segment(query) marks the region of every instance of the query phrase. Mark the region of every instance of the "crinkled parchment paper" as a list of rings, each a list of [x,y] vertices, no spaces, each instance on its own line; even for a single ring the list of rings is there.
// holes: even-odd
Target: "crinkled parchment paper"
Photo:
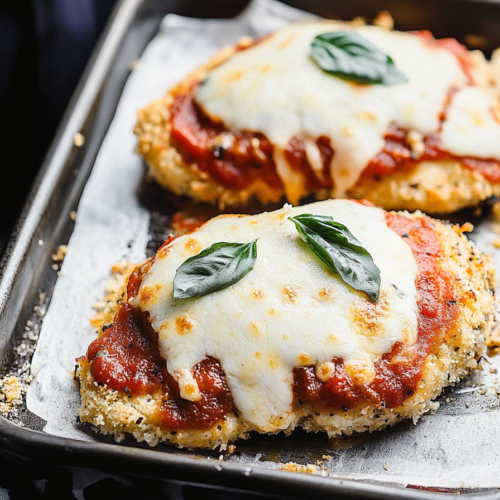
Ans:
[[[198,20],[169,15],[163,20],[159,32],[147,48],[126,84],[114,118],[101,148],[78,208],[78,218],[43,327],[32,365],[34,380],[28,392],[27,408],[46,421],[45,431],[51,434],[85,440],[94,440],[99,438],[77,422],[76,413],[80,403],[78,389],[72,378],[76,357],[83,355],[96,334],[88,322],[94,314],[90,305],[101,300],[111,266],[122,259],[140,262],[145,256],[150,214],[138,202],[137,191],[143,172],[142,160],[134,153],[135,143],[133,131],[137,110],[163,94],[166,90],[222,46],[233,43],[242,35],[261,35],[289,22],[311,16],[272,0],[255,0],[243,14],[233,20]],[[493,388],[497,375],[489,372],[495,366],[486,364],[483,372],[475,374],[473,378],[447,391],[441,400],[448,399],[434,415],[426,415],[416,426],[410,421],[391,429],[366,436],[333,442],[315,436],[282,438],[238,443],[238,453],[226,459],[254,466],[276,468],[291,460],[304,464],[322,462],[317,471],[327,475],[410,484],[447,487],[500,487],[500,420],[499,401]],[[491,242],[497,237],[486,222],[481,224],[474,237],[484,252],[494,250]],[[268,452],[281,446],[282,452]],[[494,357],[491,362],[500,366]]]

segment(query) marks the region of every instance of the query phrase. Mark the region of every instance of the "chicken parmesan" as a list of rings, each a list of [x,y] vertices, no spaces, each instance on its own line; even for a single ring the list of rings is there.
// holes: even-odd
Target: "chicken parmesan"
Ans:
[[[470,52],[454,39],[435,40],[429,32],[398,32],[375,26],[360,26],[332,21],[322,21],[289,25],[257,40],[244,39],[234,47],[224,49],[169,91],[166,95],[139,112],[135,131],[138,138],[138,152],[144,157],[157,181],[177,194],[225,206],[245,205],[253,197],[266,204],[284,197],[295,205],[306,196],[365,198],[386,209],[424,210],[433,213],[448,213],[500,194],[500,73],[497,65],[487,62],[481,52]],[[380,77],[387,72],[390,78]]]
[[[170,237],[151,260],[121,272],[121,292],[108,299],[108,309],[98,318],[99,336],[77,362],[83,406],[78,417],[120,440],[126,432],[151,445],[165,440],[182,447],[217,447],[247,436],[250,431],[265,433],[290,432],[298,426],[310,431],[326,431],[330,436],[382,429],[408,417],[416,420],[437,404],[433,401],[445,386],[457,381],[475,367],[493,320],[494,270],[487,255],[483,255],[462,233],[470,228],[447,225],[422,214],[388,212],[368,204],[347,200],[328,200],[300,207],[286,205],[278,211],[249,216],[229,215],[218,216],[191,233]]]

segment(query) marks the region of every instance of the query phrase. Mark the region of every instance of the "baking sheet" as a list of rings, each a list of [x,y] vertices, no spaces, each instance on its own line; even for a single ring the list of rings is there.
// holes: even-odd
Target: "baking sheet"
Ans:
[[[242,35],[259,36],[289,22],[311,16],[273,0],[254,0],[242,15],[232,20],[200,20],[169,15],[163,20],[158,34],[148,46],[128,81],[80,202],[77,221],[41,332],[32,367],[34,378],[27,395],[28,409],[46,421],[45,433],[85,440],[102,439],[77,422],[76,413],[80,403],[78,389],[73,379],[74,360],[83,353],[96,336],[88,321],[95,314],[90,305],[101,300],[111,266],[119,260],[141,261],[144,257],[151,229],[159,220],[141,202],[139,193],[144,171],[142,161],[134,152],[135,138],[132,132],[137,110],[157,97],[222,46],[233,43]],[[407,422],[388,430],[370,435],[329,441],[323,435],[315,436],[299,432],[289,438],[280,437],[256,438],[238,443],[237,453],[224,456],[226,460],[243,463],[252,467],[280,468],[286,461],[316,465],[309,470],[318,474],[397,483],[447,487],[500,487],[498,472],[500,437],[495,428],[500,423],[499,400],[496,395],[497,374],[489,372],[500,366],[500,357],[491,359],[482,372],[475,372],[472,378],[449,390],[442,399],[448,399],[434,415],[425,415],[417,425]],[[483,251],[493,252],[492,240],[497,239],[495,222],[486,222],[479,224],[474,237]]]

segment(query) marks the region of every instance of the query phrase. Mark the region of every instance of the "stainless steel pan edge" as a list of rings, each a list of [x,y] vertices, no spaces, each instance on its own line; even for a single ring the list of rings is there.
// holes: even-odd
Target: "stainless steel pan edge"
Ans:
[[[249,473],[249,467],[231,463],[199,458],[184,457],[160,452],[101,443],[91,443],[51,436],[40,432],[23,429],[4,419],[0,419],[0,446],[14,456],[22,453],[23,457],[37,461],[47,461],[50,455],[50,462],[67,467],[90,467],[115,473],[147,476],[190,483],[205,484],[303,498],[331,499],[334,494],[336,498],[357,499],[403,499],[442,500],[443,494],[375,484],[281,471],[271,470],[255,467]],[[491,500],[500,498],[500,494],[492,492],[465,495],[476,500]]]
[[[41,276],[43,264],[50,262],[50,255],[60,243],[66,242],[73,227],[67,215],[76,205],[114,111],[119,95],[107,90],[105,84],[112,66],[120,63],[123,69],[116,78],[114,89],[124,85],[127,61],[117,61],[122,43],[133,43],[133,37],[126,36],[134,21],[141,17],[152,37],[160,20],[148,21],[148,11],[160,3],[165,14],[169,10],[187,13],[195,6],[203,3],[193,1],[121,0],[117,7],[73,97],[51,148],[48,153],[14,233],[4,252],[0,265],[0,356],[5,359],[10,346],[23,326],[21,319],[25,318],[39,290],[30,284],[44,282],[49,286],[55,281],[55,275],[48,279]],[[343,480],[258,468],[253,468],[250,475],[246,466],[199,458],[185,457],[155,451],[101,443],[90,443],[57,437],[21,427],[0,416],[0,451],[13,459],[41,461],[59,466],[79,466],[195,483],[201,483],[299,497],[331,498],[332,494],[345,498],[406,498],[439,499],[442,494]],[[75,132],[82,132],[87,139],[83,148],[76,148],[72,142]],[[470,498],[485,499],[500,498],[500,492],[467,494]],[[312,9],[323,14],[325,5],[340,6],[337,2],[323,3],[315,1],[310,3]],[[214,2],[214,13],[227,11],[228,0],[218,3],[219,11]],[[306,1],[289,2],[303,9],[309,6]],[[137,55],[145,48],[138,42]],[[98,116],[101,111],[105,116],[99,123]],[[209,15],[205,4],[203,15]]]

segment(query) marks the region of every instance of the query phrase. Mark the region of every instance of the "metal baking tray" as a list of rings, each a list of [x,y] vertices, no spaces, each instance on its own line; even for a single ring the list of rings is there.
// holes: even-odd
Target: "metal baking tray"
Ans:
[[[13,348],[21,343],[27,321],[35,321],[41,315],[33,311],[34,305],[46,306],[57,277],[52,267],[51,256],[60,244],[68,241],[74,225],[68,214],[76,208],[100,146],[111,121],[130,69],[130,63],[138,58],[157,30],[163,16],[170,12],[195,17],[233,17],[248,3],[242,0],[122,0],[117,5],[73,97],[13,234],[4,251],[0,264],[0,368],[13,367]],[[177,491],[187,484],[210,487],[223,487],[229,492],[257,492],[270,494],[277,498],[289,497],[342,498],[442,499],[442,492],[352,481],[253,467],[214,459],[214,454],[183,452],[166,447],[155,450],[127,441],[127,445],[117,445],[105,440],[90,443],[53,436],[42,432],[43,422],[23,407],[15,419],[0,418],[0,455],[11,461],[30,468],[37,477],[63,477],[70,472],[75,477],[83,471],[91,469],[128,477],[138,481],[168,482]],[[389,10],[395,19],[397,28],[402,30],[429,29],[438,37],[454,37],[463,43],[475,41],[487,54],[500,45],[500,2],[489,0],[350,0],[293,0],[286,3],[326,17],[349,19],[361,15],[371,20],[381,9]],[[155,206],[154,186],[148,186],[149,209],[159,211],[161,217],[152,219],[153,248],[162,232],[161,213],[177,203],[172,199]],[[298,433],[294,437],[297,461],[313,458],[319,438]],[[263,450],[270,455],[283,444],[279,437],[270,443],[256,437],[246,448],[251,451]],[[500,490],[466,492],[470,498],[485,499],[500,498]],[[75,133],[82,133],[86,139],[83,146],[77,147],[74,142]]]

